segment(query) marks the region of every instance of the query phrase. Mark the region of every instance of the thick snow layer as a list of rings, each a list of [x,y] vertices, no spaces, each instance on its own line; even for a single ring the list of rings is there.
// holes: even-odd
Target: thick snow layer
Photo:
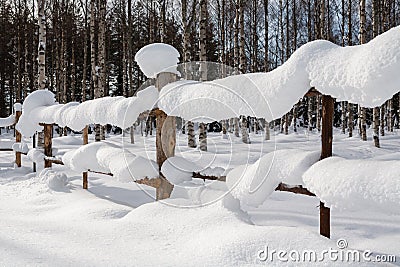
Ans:
[[[100,125],[110,124],[124,128],[131,126],[137,119],[140,113],[147,110],[152,109],[157,102],[158,96],[158,90],[153,86],[138,92],[137,96],[126,98],[121,96],[117,97],[107,97],[86,101],[82,103],[72,102],[65,104],[59,104],[55,102],[54,94],[47,90],[38,90],[30,94],[24,102],[22,115],[16,127],[25,136],[32,136],[36,131],[40,131],[43,127],[39,126],[39,123],[46,123],[50,124],[55,123],[62,127],[67,126],[73,130],[79,131],[89,124],[102,124]]]
[[[320,155],[319,152],[313,152],[296,149],[286,149],[269,153],[262,157],[253,164],[243,165],[237,167],[227,174],[226,182],[232,194],[235,198],[239,199],[241,203],[251,206],[257,206],[262,204],[276,188],[281,182],[291,185],[303,185],[302,177],[303,173],[313,164],[318,161]]]
[[[167,159],[163,164],[161,170],[162,174],[172,183],[176,185],[183,182],[192,180],[193,172],[199,172],[202,168],[195,163],[188,160],[184,158],[175,156],[177,157],[172,157]]]
[[[380,35],[368,43],[363,45],[348,47],[341,47],[327,41],[321,40],[311,42],[304,45],[294,52],[287,62],[271,72],[236,75],[208,82],[180,81],[168,85],[163,88],[160,95],[159,106],[168,114],[182,117],[188,120],[205,122],[225,119],[242,115],[246,115],[265,118],[269,121],[279,118],[289,111],[310,88],[314,87],[323,94],[330,95],[340,101],[344,100],[367,107],[379,106],[400,90],[400,76],[397,72],[400,68],[400,25]]]
[[[45,155],[44,155],[43,151],[37,148],[33,148],[31,149],[30,149],[27,155],[29,159],[33,162],[39,163],[44,162]]]
[[[18,103],[14,103],[14,111],[22,111],[22,104]]]
[[[12,148],[15,152],[28,153],[29,149],[26,143],[18,142],[19,143],[14,143],[12,147]]]
[[[172,46],[167,44],[161,43],[153,43],[143,47],[137,52],[135,56],[135,60],[138,64],[143,73],[149,78],[156,78],[157,74],[164,72],[178,73],[176,68],[179,61],[180,53]]]
[[[114,144],[105,142],[95,142],[82,146],[77,149],[69,151],[63,155],[62,160],[65,165],[75,171],[82,172],[90,170],[99,172],[112,173],[117,180],[125,182],[129,182],[147,177],[148,178],[154,178],[158,176],[158,165],[153,161],[140,156],[135,155]]]
[[[342,209],[356,210],[357,209],[382,211],[388,213],[395,213],[400,214],[400,177],[399,173],[400,165],[400,161],[396,160],[379,161],[375,160],[350,160],[337,157],[332,157],[324,160],[317,163],[304,173],[303,178],[307,188],[318,196],[327,206]]]
[[[15,116],[16,115],[12,114],[11,115],[5,118],[0,118],[0,127],[5,127],[14,125],[15,121]]]

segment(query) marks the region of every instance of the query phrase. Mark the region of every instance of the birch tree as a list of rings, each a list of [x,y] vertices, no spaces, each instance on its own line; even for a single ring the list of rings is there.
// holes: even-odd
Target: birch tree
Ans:
[[[207,66],[206,59],[207,61],[206,46],[206,35],[207,13],[207,0],[200,0],[200,25],[199,44],[200,52],[199,56],[200,64],[200,81],[207,81]],[[200,123],[199,128],[199,140],[200,150],[207,151],[207,128],[205,123]]]
[[[365,12],[366,2],[365,0],[360,0],[359,4],[360,20],[360,32],[359,34],[360,44],[365,44],[366,42],[366,16]],[[366,110],[364,107],[360,107],[360,128],[361,138],[363,141],[367,141],[366,128]]]

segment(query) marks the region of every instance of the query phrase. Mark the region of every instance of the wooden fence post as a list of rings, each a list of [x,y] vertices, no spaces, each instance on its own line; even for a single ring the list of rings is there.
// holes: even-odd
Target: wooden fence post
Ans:
[[[322,98],[322,125],[321,142],[322,146],[321,151],[321,160],[326,158],[332,156],[332,150],[333,128],[334,101],[334,100],[331,96],[323,95]],[[325,206],[323,202],[320,202],[320,234],[330,239],[330,209]]]
[[[52,157],[52,133],[53,125],[51,124],[43,124],[44,128],[44,151],[45,157],[46,155],[44,166],[46,168],[50,168],[52,165],[52,161],[47,159],[46,158],[48,157]]]
[[[169,116],[161,110],[155,110],[156,118],[156,153],[157,161],[159,168],[159,176],[161,183],[156,190],[156,196],[157,200],[169,198],[171,193],[173,189],[173,185],[162,175],[161,171],[161,167],[163,163],[168,157],[172,157],[175,155],[176,133],[176,121],[175,117]],[[156,87],[159,91],[167,84],[171,83],[176,81],[176,74],[167,72],[157,74]]]
[[[21,153],[20,151],[16,151],[15,154],[16,157],[15,162],[17,166],[17,167],[21,167]],[[14,126],[15,131],[16,143],[21,143],[22,137],[21,133],[15,129],[15,127]],[[17,124],[21,115],[21,111],[19,109],[15,114],[15,125]]]
[[[88,126],[86,126],[83,130],[83,145],[89,144],[88,143]],[[83,172],[83,189],[88,189],[88,172]]]

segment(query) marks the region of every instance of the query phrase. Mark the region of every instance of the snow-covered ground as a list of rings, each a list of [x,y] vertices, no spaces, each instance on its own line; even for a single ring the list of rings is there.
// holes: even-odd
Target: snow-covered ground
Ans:
[[[358,251],[364,266],[377,266],[377,262],[365,262],[362,255],[366,253],[372,261],[381,254],[396,256],[397,261],[391,264],[400,265],[400,204],[394,207],[393,213],[366,206],[361,209],[331,209],[331,240],[319,235],[319,198],[283,192],[274,192],[261,206],[255,207],[242,205],[242,211],[238,209],[238,202],[228,196],[218,201],[211,189],[224,188],[223,182],[215,182],[207,189],[181,199],[178,188],[170,201],[154,202],[155,189],[133,183],[123,183],[109,176],[89,172],[89,189],[83,191],[81,174],[70,170],[65,166],[56,165],[50,170],[42,171],[39,165],[37,173],[31,173],[32,162],[23,155],[23,167],[18,169],[0,168],[0,266],[218,266],[256,266],[277,265],[300,266],[341,266],[348,263],[340,258],[344,253]],[[208,153],[186,147],[186,135],[178,134],[176,154],[202,166],[230,169],[242,164],[255,162],[262,156],[272,151],[295,148],[306,151],[320,151],[320,138],[318,133],[309,133],[302,129],[296,134],[285,135],[274,133],[271,141],[263,141],[262,135],[251,134],[251,145],[243,144],[240,139],[230,134],[228,139],[223,139],[220,134],[208,133]],[[400,132],[390,133],[381,138],[381,149],[375,148],[372,141],[363,142],[357,137],[350,138],[335,131],[333,147],[334,156],[351,159],[398,160],[400,153]],[[107,138],[107,142],[122,146],[133,154],[155,159],[155,136],[142,137],[137,134],[135,145],[129,144],[129,137],[114,136]],[[60,155],[71,149],[79,147],[82,141],[80,136],[54,138],[53,145]],[[296,260],[297,251],[301,256],[304,251],[316,251],[317,262],[304,259]],[[0,152],[0,163],[10,163],[14,158],[13,152]],[[11,139],[11,135],[3,134],[1,141]],[[285,255],[278,256],[279,250],[286,251]],[[209,202],[200,201],[205,196]],[[323,255],[325,261],[319,262]],[[196,180],[199,185],[203,180]],[[386,262],[382,266],[391,265]]]

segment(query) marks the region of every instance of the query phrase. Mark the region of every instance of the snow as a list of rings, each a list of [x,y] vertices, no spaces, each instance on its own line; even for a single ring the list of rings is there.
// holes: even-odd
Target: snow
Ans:
[[[22,111],[22,104],[21,104],[17,102],[18,103],[14,103],[14,111]]]
[[[29,149],[27,144],[25,143],[20,142],[18,143],[14,143],[12,147],[13,151],[18,152],[24,153],[28,153]]]
[[[82,146],[77,149],[68,151],[63,155],[62,160],[65,165],[71,169],[78,172],[84,172],[89,170],[93,171],[113,174],[113,177],[120,181],[129,182],[147,177],[148,178],[153,178],[158,177],[158,166],[154,161],[134,154],[114,144],[105,142],[95,142]]]
[[[20,131],[22,135],[28,137],[33,135],[36,131],[40,131],[43,127],[39,126],[39,123],[56,124],[62,127],[67,126],[73,130],[78,131],[82,130],[86,125],[93,124],[111,124],[122,128],[126,128],[132,125],[137,119],[140,113],[152,109],[157,102],[158,96],[158,91],[153,85],[143,90],[138,92],[136,97],[131,97],[127,98],[121,97],[105,97],[87,101],[82,103],[72,102],[65,104],[59,104],[55,102],[54,94],[47,90],[38,90],[30,94],[24,102],[22,115],[16,127]]]
[[[56,172],[50,169],[43,169],[39,174],[37,178],[42,182],[46,183],[49,188],[50,189],[56,191],[61,191],[65,190],[68,183],[68,179],[66,175],[67,174]]]
[[[135,60],[146,77],[151,78],[156,78],[157,74],[164,72],[178,73],[176,68],[179,61],[180,53],[172,46],[167,44],[161,43],[153,43],[143,47],[137,52],[135,56]]]
[[[192,179],[193,172],[197,172],[202,169],[202,168],[195,163],[181,157],[171,157],[166,160],[161,167],[161,171],[167,180],[176,185],[186,181],[191,181]]]
[[[68,166],[54,165],[51,171],[35,174],[31,172],[31,161],[23,154],[22,168],[0,169],[0,227],[2,231],[0,242],[0,265],[11,266],[72,266],[185,266],[189,265],[226,266],[280,266],[284,265],[311,266],[310,262],[259,261],[256,253],[266,248],[278,250],[314,250],[320,253],[324,250],[337,247],[336,243],[339,238],[346,238],[350,248],[362,252],[370,250],[377,254],[391,254],[399,256],[400,224],[400,215],[374,210],[331,210],[331,240],[318,235],[319,213],[319,198],[275,191],[258,207],[247,207],[228,194],[229,190],[225,182],[194,179],[175,185],[172,198],[165,201],[154,202],[155,189],[132,182],[124,183],[104,175],[89,172],[89,190],[82,190],[82,171],[73,171]],[[222,139],[220,134],[208,133],[209,151],[201,152],[187,147],[187,135],[177,134],[177,156],[201,166],[209,166],[215,174],[223,171],[215,168],[221,166],[227,170],[246,163],[253,164],[263,155],[276,150],[286,150],[296,145],[292,154],[319,151],[320,137],[316,132],[305,134],[301,130],[296,134],[284,135],[271,131],[271,141],[263,142],[263,136],[250,133],[252,144],[243,144],[240,139],[228,133],[228,139]],[[397,159],[400,145],[399,132],[389,133],[381,139],[381,149],[375,149],[372,142],[361,142],[358,137],[348,138],[337,130],[334,137],[334,153],[344,158],[361,158],[384,161]],[[128,151],[135,155],[155,159],[155,136],[136,136],[135,144],[129,144],[129,138],[119,136],[109,137],[105,148],[118,148],[121,155]],[[54,137],[53,143],[61,153],[81,147],[81,136]],[[326,259],[317,266],[344,266],[343,262]],[[5,152],[0,155],[0,162],[7,162],[14,157],[14,152]],[[374,266],[369,262],[360,262],[361,266]],[[83,162],[91,160],[87,155],[81,158]],[[94,135],[89,135],[89,143],[93,143]]]
[[[15,116],[16,115],[12,114],[11,115],[5,118],[0,118],[0,127],[5,127],[14,125],[15,121]]]
[[[305,151],[297,149],[283,149],[269,153],[259,159],[253,164],[248,164],[239,166],[229,172],[226,178],[226,182],[232,195],[242,203],[247,205],[256,207],[264,202],[274,191],[281,181],[282,182],[291,185],[303,185],[302,176],[305,171],[313,164],[319,160],[320,151]]]
[[[33,162],[37,163],[41,163],[44,162],[45,155],[44,155],[43,151],[37,148],[34,148],[30,149],[27,155],[29,159]]]
[[[399,173],[400,165],[400,161],[396,160],[351,160],[338,157],[332,157],[323,160],[317,163],[304,173],[303,178],[307,188],[313,192],[328,206],[340,210],[346,209],[351,210],[362,210],[384,212],[390,214],[400,214],[400,178]]]
[[[187,120],[210,122],[245,115],[264,118],[268,121],[282,117],[286,113],[305,95],[310,88],[314,87],[323,94],[330,95],[340,101],[344,100],[367,107],[380,106],[400,90],[400,77],[398,73],[400,66],[400,25],[380,35],[368,43],[359,46],[341,47],[327,41],[321,40],[310,42],[297,49],[283,65],[268,73],[256,73],[236,75],[208,82],[180,81],[167,85],[160,92],[159,107],[170,115],[182,117]]]

